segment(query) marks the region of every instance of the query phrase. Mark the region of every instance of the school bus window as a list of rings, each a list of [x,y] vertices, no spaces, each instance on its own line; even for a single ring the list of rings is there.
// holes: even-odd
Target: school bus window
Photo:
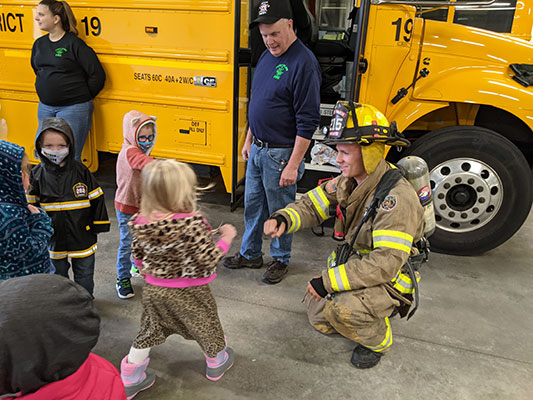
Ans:
[[[472,6],[456,6],[454,18],[454,23],[480,28],[501,33],[507,33],[511,32],[513,20],[516,4],[516,0],[498,0],[498,1],[486,7]],[[457,0],[458,5],[459,3],[471,0]]]
[[[448,9],[446,8],[444,9],[433,9],[426,11],[424,11],[421,15],[422,18],[430,20],[441,21],[445,22],[447,19],[448,13]]]
[[[320,11],[318,17],[319,30],[344,30],[349,27],[348,15],[352,8],[353,0],[320,0],[318,3],[318,8]]]
[[[429,7],[422,7],[422,10],[421,17],[425,19],[439,21],[446,21],[448,16],[448,8],[446,7],[441,8]],[[431,0],[420,0],[423,1],[433,1]]]

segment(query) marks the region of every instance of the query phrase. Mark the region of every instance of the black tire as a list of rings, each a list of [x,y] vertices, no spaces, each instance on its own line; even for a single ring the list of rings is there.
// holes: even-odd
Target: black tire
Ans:
[[[528,216],[533,200],[533,181],[531,169],[523,155],[515,145],[503,136],[489,129],[471,126],[455,126],[440,129],[427,134],[416,141],[408,153],[424,158],[429,168],[437,221],[437,228],[429,240],[433,251],[457,255],[476,255],[495,248],[510,238],[522,225]]]

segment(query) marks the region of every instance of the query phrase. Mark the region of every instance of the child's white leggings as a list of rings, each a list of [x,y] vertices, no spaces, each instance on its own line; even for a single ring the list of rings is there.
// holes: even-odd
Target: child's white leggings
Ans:
[[[130,364],[137,364],[143,362],[149,355],[151,348],[137,349],[133,347],[131,347],[127,358],[127,362]]]

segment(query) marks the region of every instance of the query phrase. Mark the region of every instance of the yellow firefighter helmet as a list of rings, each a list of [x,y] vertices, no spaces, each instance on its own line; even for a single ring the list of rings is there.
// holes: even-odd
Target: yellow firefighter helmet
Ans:
[[[328,145],[334,145],[348,143],[356,143],[361,145],[361,148],[365,169],[369,174],[373,172],[381,160],[385,155],[385,146],[409,146],[410,142],[400,134],[394,121],[390,124],[385,116],[373,106],[365,104],[361,104],[350,101],[338,101],[334,109],[329,129],[324,143]]]

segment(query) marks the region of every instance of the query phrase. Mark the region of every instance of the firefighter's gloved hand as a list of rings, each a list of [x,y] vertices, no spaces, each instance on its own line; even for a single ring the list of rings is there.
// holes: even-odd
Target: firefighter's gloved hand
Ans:
[[[272,238],[276,238],[281,236],[285,232],[287,225],[286,221],[284,217],[280,215],[277,215],[273,218],[271,218],[264,222],[264,235],[271,235]]]
[[[312,280],[308,282],[308,287],[306,291],[314,297],[315,299],[320,300],[320,298],[324,298],[329,294],[326,290],[323,282],[323,278],[321,276],[317,276],[312,279]],[[313,289],[312,291],[309,289]]]

